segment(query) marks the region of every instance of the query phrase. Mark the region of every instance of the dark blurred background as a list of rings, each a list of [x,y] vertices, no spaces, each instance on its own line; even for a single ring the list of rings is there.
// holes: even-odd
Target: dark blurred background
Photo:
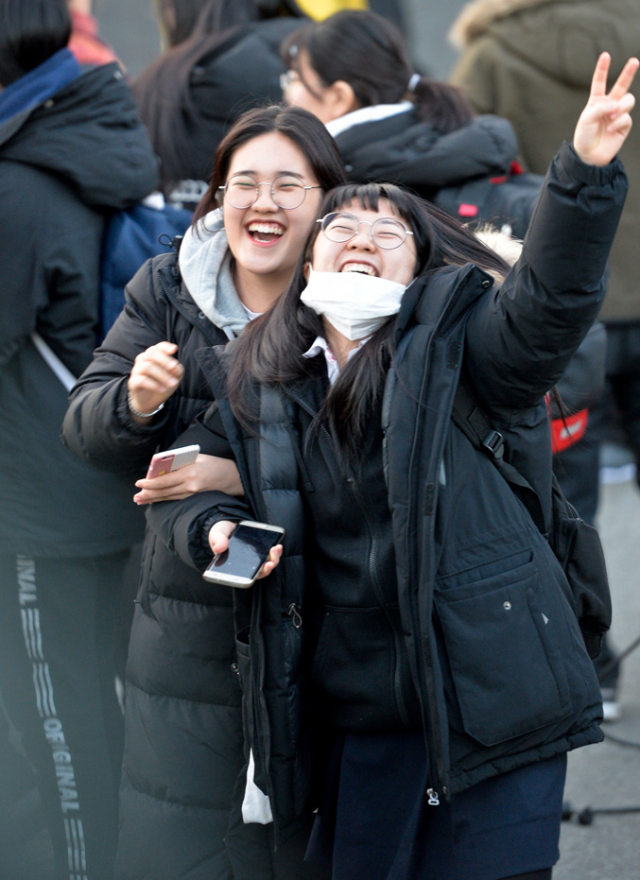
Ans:
[[[132,76],[136,76],[160,51],[160,36],[156,25],[153,0],[93,0],[93,11],[99,22],[101,36],[112,45]],[[404,30],[415,62],[420,71],[440,79],[447,79],[456,55],[447,42],[446,33],[464,4],[464,0],[452,0],[446,4],[438,0],[402,0],[398,4],[404,23]]]

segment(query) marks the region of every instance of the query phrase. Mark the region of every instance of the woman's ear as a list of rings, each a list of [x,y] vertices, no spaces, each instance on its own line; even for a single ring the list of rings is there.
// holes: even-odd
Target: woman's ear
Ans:
[[[326,89],[324,96],[327,109],[331,116],[331,119],[336,119],[341,117],[348,113],[360,108],[360,104],[351,85],[345,81],[341,80],[337,80]]]
[[[311,262],[308,261],[304,263],[303,268],[303,273],[304,277],[307,282],[309,281],[311,267]]]

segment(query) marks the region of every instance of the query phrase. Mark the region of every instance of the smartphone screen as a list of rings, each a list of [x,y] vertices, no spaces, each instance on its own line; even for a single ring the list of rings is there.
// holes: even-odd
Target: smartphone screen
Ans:
[[[253,525],[240,523],[230,537],[228,550],[216,556],[205,572],[204,577],[209,580],[236,586],[250,586],[267,558],[271,548],[283,540],[284,530],[274,527],[268,528],[259,524]]]

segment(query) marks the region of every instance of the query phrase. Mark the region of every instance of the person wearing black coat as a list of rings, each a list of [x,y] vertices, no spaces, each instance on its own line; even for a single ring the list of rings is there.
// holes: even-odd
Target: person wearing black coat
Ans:
[[[0,257],[3,278],[0,293],[0,451],[4,465],[0,488],[0,691],[9,716],[21,735],[25,753],[37,770],[38,788],[56,860],[56,878],[111,879],[117,828],[117,791],[123,741],[122,715],[114,687],[114,613],[130,546],[141,538],[144,522],[136,510],[122,511],[131,487],[122,475],[106,475],[77,460],[60,442],[59,431],[67,404],[68,387],[90,362],[98,333],[100,255],[105,224],[111,213],[131,206],[153,190],[157,181],[157,162],[118,64],[82,69],[67,48],[71,25],[66,0],[44,3],[27,0],[1,0],[0,9]]]
[[[211,391],[196,362],[196,351],[234,339],[254,315],[269,308],[285,289],[323,192],[345,179],[334,141],[313,116],[297,108],[270,106],[245,113],[229,131],[216,153],[216,173],[177,252],[155,258],[142,267],[126,288],[126,306],[73,390],[62,432],[71,450],[92,464],[129,475],[131,509],[137,479],[136,502],[147,503],[213,488],[242,493],[235,466],[212,455],[200,455],[194,465],[152,480],[143,479],[152,454],[176,445],[175,440],[212,401]],[[173,880],[271,880],[306,877],[293,851],[271,856],[269,828],[243,825],[233,791],[244,764],[240,690],[235,659],[231,598],[227,590],[212,586],[168,552],[150,531],[144,541],[140,584],[133,618],[126,675],[125,748],[120,799],[120,829],[116,867],[117,880],[152,877]],[[246,207],[237,207],[219,193],[236,180]],[[298,207],[280,207],[293,194],[297,193]],[[254,168],[253,183],[242,171]],[[289,171],[276,190],[277,175]]]
[[[195,5],[168,1],[158,4],[161,24],[168,33],[170,47],[144,69],[136,78],[132,87],[139,111],[160,161],[161,188],[166,196],[190,208],[197,202],[211,176],[216,149],[231,126],[248,109],[281,101],[280,76],[285,70],[279,55],[279,44],[300,24],[301,18],[260,11],[253,4],[215,0],[200,3],[197,16]]]
[[[631,128],[629,87],[640,63],[632,58],[607,97],[608,54],[601,55],[589,102],[576,126],[573,146],[564,145],[551,165],[521,257],[512,270],[455,223],[391,184],[348,185],[328,194],[289,291],[269,315],[252,325],[231,351],[200,356],[217,398],[203,420],[214,447],[235,457],[246,491],[245,501],[212,494],[151,507],[147,519],[170,549],[199,568],[227,549],[236,521],[247,518],[286,528],[285,545],[273,549],[252,590],[235,590],[238,659],[255,774],[247,787],[245,821],[274,820],[277,839],[285,840],[306,810],[320,807],[307,857],[331,871],[333,879],[418,880],[437,874],[450,880],[549,879],[558,844],[566,751],[602,740],[599,687],[570,601],[567,581],[542,531],[489,456],[474,446],[450,417],[462,373],[504,440],[506,457],[535,490],[547,530],[551,514],[551,444],[545,394],[561,376],[600,308],[606,262],[626,195],[626,177],[616,154]],[[328,763],[316,764],[327,726],[333,735]]]

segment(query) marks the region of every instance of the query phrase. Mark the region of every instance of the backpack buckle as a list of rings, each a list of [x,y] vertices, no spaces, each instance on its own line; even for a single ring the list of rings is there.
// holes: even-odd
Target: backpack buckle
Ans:
[[[503,435],[494,429],[492,429],[482,442],[483,447],[496,459],[502,459],[504,452],[504,440]]]

